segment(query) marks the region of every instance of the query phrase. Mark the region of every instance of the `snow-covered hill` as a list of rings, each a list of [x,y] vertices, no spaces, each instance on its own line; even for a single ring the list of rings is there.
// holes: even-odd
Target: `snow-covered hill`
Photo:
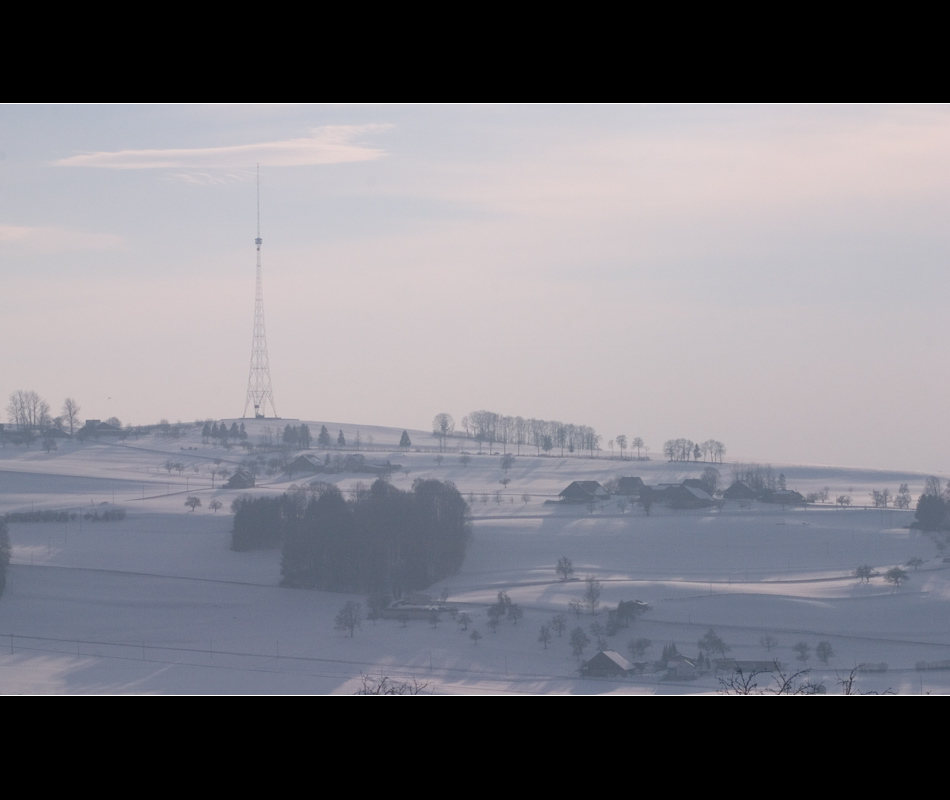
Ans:
[[[587,574],[602,582],[601,609],[635,598],[651,603],[653,611],[609,639],[610,647],[631,658],[627,642],[638,637],[652,641],[645,659],[659,658],[663,646],[673,641],[684,656],[696,655],[698,640],[712,627],[738,659],[779,659],[795,669],[806,667],[833,692],[838,678],[860,663],[887,662],[888,672],[859,675],[857,689],[909,693],[950,690],[950,671],[917,671],[916,663],[950,661],[950,572],[933,537],[909,529],[913,511],[820,508],[796,509],[728,503],[721,510],[673,511],[655,505],[650,515],[612,500],[595,508],[546,504],[573,480],[600,480],[635,474],[652,484],[697,477],[707,465],[541,456],[524,449],[505,478],[498,455],[478,454],[475,443],[453,440],[439,462],[438,440],[429,432],[409,430],[412,448],[399,450],[400,429],[309,421],[314,437],[322,425],[354,442],[358,431],[367,455],[403,465],[390,480],[402,489],[421,476],[453,481],[472,504],[473,536],[461,573],[431,588],[474,620],[465,631],[447,615],[434,627],[424,621],[365,621],[353,638],[334,629],[334,617],[344,602],[362,597],[279,588],[280,552],[232,553],[229,506],[238,491],[223,489],[211,469],[238,466],[246,453],[202,443],[200,427],[176,441],[149,436],[118,442],[61,443],[52,453],[8,445],[0,450],[0,512],[61,509],[77,514],[66,523],[11,523],[13,554],[6,592],[0,600],[0,692],[351,693],[360,688],[360,674],[417,680],[431,691],[446,693],[687,693],[716,691],[720,683],[713,673],[692,681],[664,681],[656,672],[622,680],[580,679],[566,633],[544,648],[537,635],[556,613],[568,614],[569,629],[606,621],[606,614],[573,616],[568,604],[583,597]],[[869,491],[908,483],[916,501],[925,475],[772,464],[794,489],[852,495],[856,505],[869,502]],[[875,577],[866,585],[851,576],[857,565],[868,564],[880,572],[916,557],[924,562],[898,589]],[[486,611],[501,590],[524,609],[523,619],[489,630]],[[827,663],[797,661],[793,646],[805,641],[813,653],[820,640],[830,642],[835,654]],[[253,493],[278,493],[313,478],[263,475]],[[113,506],[125,508],[126,518],[117,522],[86,522],[84,512]],[[251,442],[282,430],[283,422],[247,421]],[[347,491],[372,476],[340,473],[326,478]],[[575,581],[560,581],[554,565],[565,555],[573,561]],[[194,513],[184,505],[188,495],[202,499]],[[760,642],[766,635],[779,642],[769,653]],[[729,464],[719,466],[724,482],[731,480]],[[162,466],[169,460],[182,462],[182,471]],[[214,498],[224,505],[217,513],[208,507]],[[473,454],[463,464],[460,445]]]

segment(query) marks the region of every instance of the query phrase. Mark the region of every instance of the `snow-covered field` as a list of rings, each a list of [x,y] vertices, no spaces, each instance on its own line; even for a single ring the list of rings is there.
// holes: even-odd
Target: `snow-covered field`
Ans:
[[[950,670],[917,671],[916,663],[950,660],[950,570],[932,537],[909,529],[914,511],[820,508],[792,510],[727,502],[722,510],[674,512],[655,505],[650,516],[611,501],[594,510],[545,504],[573,480],[638,475],[651,484],[699,476],[705,466],[534,455],[527,448],[517,457],[506,489],[498,456],[473,455],[467,466],[451,451],[437,465],[432,434],[409,431],[417,451],[398,452],[399,429],[361,427],[361,440],[410,471],[393,475],[394,486],[407,489],[418,476],[454,481],[464,495],[474,494],[472,540],[461,572],[430,589],[470,615],[483,637],[476,643],[447,616],[434,628],[428,622],[364,621],[353,637],[334,629],[334,616],[351,595],[280,589],[280,552],[233,553],[229,548],[233,490],[210,487],[214,458],[234,468],[244,452],[202,444],[199,429],[176,441],[147,437],[122,443],[63,443],[52,453],[8,445],[0,450],[0,513],[49,508],[85,511],[105,503],[127,510],[122,522],[11,523],[12,561],[0,607],[0,693],[354,693],[364,675],[422,682],[430,693],[680,694],[717,691],[720,682],[714,674],[677,684],[650,673],[625,680],[581,679],[566,633],[543,648],[538,631],[558,611],[569,614],[569,630],[606,617],[568,613],[569,601],[582,598],[587,574],[603,582],[602,607],[633,599],[646,600],[654,610],[610,639],[610,646],[630,659],[626,644],[635,637],[652,640],[646,658],[659,658],[663,645],[673,642],[684,656],[694,656],[698,640],[712,627],[738,659],[779,659],[794,670],[804,667],[791,648],[798,642],[830,642],[835,654],[826,665],[810,657],[811,678],[838,692],[837,679],[859,664],[887,662],[887,672],[858,675],[858,690],[943,693],[950,690]],[[869,492],[907,482],[916,501],[926,475],[869,470],[783,465],[772,462],[794,489],[852,495],[856,504],[869,502]],[[857,565],[869,564],[880,572],[916,557],[925,562],[897,589],[877,577],[867,585],[850,576]],[[522,620],[489,630],[486,611],[501,590],[526,611]],[[261,478],[255,493],[278,493],[309,478]],[[560,581],[554,566],[563,555],[573,560],[575,581]],[[332,476],[344,491],[369,476]],[[161,468],[168,458],[187,464],[183,474]],[[183,505],[187,495],[198,495],[203,505],[192,513]],[[333,436],[342,427],[351,442],[357,427],[326,423]],[[769,654],[759,641],[768,634],[780,643]],[[253,441],[265,423],[247,423]],[[719,467],[725,484],[732,480],[728,464]],[[208,506],[215,497],[225,505],[215,514]]]

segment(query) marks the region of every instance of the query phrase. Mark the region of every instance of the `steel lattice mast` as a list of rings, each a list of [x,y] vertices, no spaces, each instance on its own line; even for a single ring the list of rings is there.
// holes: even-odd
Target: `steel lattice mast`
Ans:
[[[277,414],[273,398],[266,341],[263,301],[261,254],[260,215],[259,166],[258,164],[257,197],[257,237],[255,241],[257,253],[256,276],[256,295],[251,359],[246,402],[243,416],[247,418],[247,410],[253,404],[255,418],[267,417],[266,409],[269,402],[272,415],[276,418]]]

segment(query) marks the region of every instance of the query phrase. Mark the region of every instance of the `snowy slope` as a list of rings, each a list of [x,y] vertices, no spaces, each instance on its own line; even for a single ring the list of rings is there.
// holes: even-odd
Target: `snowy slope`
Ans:
[[[63,443],[52,453],[9,446],[0,449],[0,512],[50,508],[82,511],[112,503],[128,512],[122,522],[11,523],[13,554],[6,593],[0,600],[0,692],[351,693],[359,687],[361,674],[419,679],[431,691],[450,693],[687,693],[715,691],[720,684],[714,674],[685,683],[662,682],[656,674],[620,681],[581,679],[566,636],[542,648],[538,629],[584,593],[584,575],[603,581],[602,607],[633,598],[648,601],[654,611],[610,639],[610,646],[628,657],[627,641],[643,637],[654,642],[646,658],[658,658],[663,645],[673,641],[684,655],[696,655],[698,639],[712,626],[739,659],[777,658],[799,669],[791,646],[828,640],[836,653],[827,666],[812,657],[806,666],[834,692],[837,677],[861,662],[887,662],[887,673],[860,676],[858,688],[912,693],[950,690],[950,670],[918,672],[916,662],[950,660],[950,574],[932,537],[908,529],[913,512],[820,508],[794,510],[727,503],[721,511],[620,510],[614,500],[594,510],[545,504],[573,480],[640,475],[650,484],[699,475],[704,466],[536,455],[527,449],[517,457],[506,489],[498,455],[473,455],[466,466],[453,449],[437,464],[437,440],[428,432],[410,431],[414,450],[399,452],[400,429],[308,422],[314,435],[323,424],[353,441],[357,429],[372,458],[386,458],[407,468],[392,477],[395,486],[407,489],[418,476],[452,480],[473,503],[473,538],[461,573],[432,588],[470,615],[483,637],[475,644],[448,616],[434,628],[426,622],[365,621],[353,638],[332,628],[335,612],[352,596],[280,589],[280,552],[231,553],[229,502],[240,493],[210,485],[215,459],[235,468],[244,452],[203,444],[198,429],[178,441],[146,437],[121,443]],[[847,493],[863,504],[871,491],[908,482],[915,499],[923,485],[924,475],[772,464],[802,493],[828,486],[832,495]],[[926,562],[897,590],[875,577],[867,586],[850,576],[864,562],[881,571],[915,557]],[[524,619],[488,630],[486,609],[502,590],[525,609]],[[307,478],[265,477],[255,493],[279,492]],[[576,580],[561,582],[553,567],[562,555],[573,559]],[[568,618],[570,627],[606,620],[602,614]],[[332,476],[344,491],[369,476]],[[767,633],[780,642],[770,654],[759,642]],[[161,467],[169,458],[186,464],[182,474]],[[193,513],[183,503],[190,493],[203,500]],[[253,441],[266,423],[247,423]],[[214,497],[225,505],[215,514],[207,506]],[[723,481],[730,480],[729,465],[721,466]]]

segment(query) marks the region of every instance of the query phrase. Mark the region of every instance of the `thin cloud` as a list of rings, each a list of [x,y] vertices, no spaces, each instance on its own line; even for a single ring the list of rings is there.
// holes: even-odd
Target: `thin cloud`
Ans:
[[[76,230],[46,226],[23,226],[0,224],[0,246],[45,254],[78,251],[113,250],[122,246],[122,237],[112,234],[88,233]]]
[[[250,163],[260,163],[267,166],[298,166],[319,165],[376,160],[386,154],[384,150],[367,146],[357,140],[361,135],[385,130],[391,127],[388,123],[344,126],[328,126],[312,129],[311,136],[272,142],[207,148],[128,150],[80,154],[52,162],[54,166],[87,167],[115,169],[126,169],[229,170],[244,168]]]

